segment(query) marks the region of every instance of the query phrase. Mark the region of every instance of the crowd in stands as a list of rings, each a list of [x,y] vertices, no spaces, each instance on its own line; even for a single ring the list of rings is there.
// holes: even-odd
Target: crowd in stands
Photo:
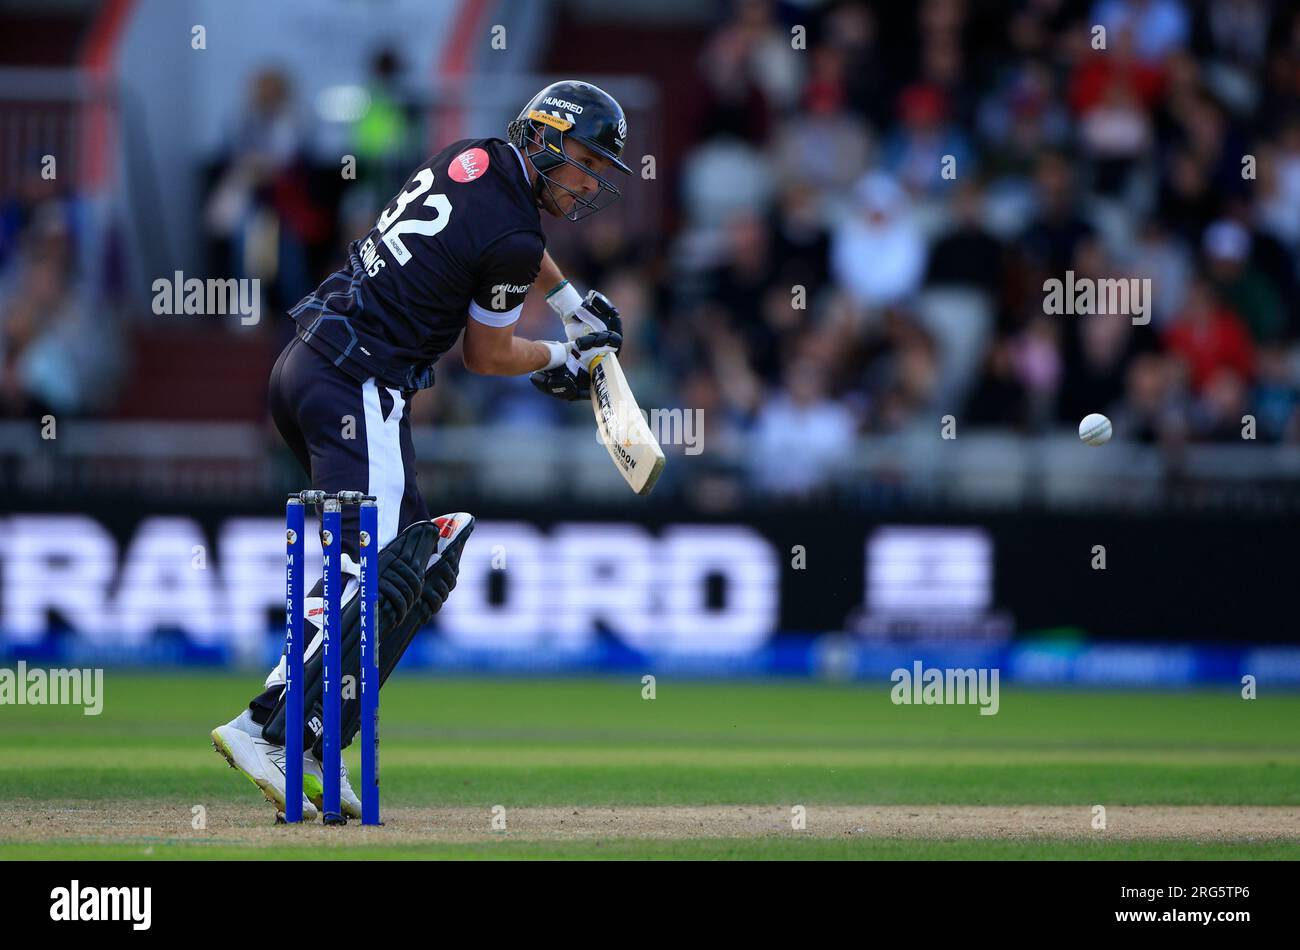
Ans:
[[[1040,0],[984,5],[958,0],[923,0],[915,4],[832,3],[818,8],[741,0],[714,30],[697,65],[709,103],[679,175],[680,227],[652,249],[633,247],[616,227],[587,226],[580,275],[628,310],[631,336],[626,358],[653,405],[704,409],[709,438],[751,446],[753,482],[781,492],[813,487],[865,437],[915,428],[938,435],[941,417],[952,414],[964,432],[993,427],[1029,434],[1075,427],[1090,411],[1110,414],[1119,438],[1171,446],[1187,442],[1300,441],[1300,10],[1265,0],[1103,0],[1093,3]],[[1147,278],[1151,298],[1140,315],[1063,315],[1046,312],[1044,282],[1079,278]],[[519,397],[466,405],[462,417],[537,418],[547,413]],[[792,24],[807,25],[807,49],[792,45]]]
[[[657,179],[674,226],[662,234],[639,235],[610,213],[583,221],[565,268],[579,285],[600,288],[624,310],[628,331],[625,362],[646,405],[704,410],[708,439],[752,446],[754,483],[794,493],[815,485],[865,437],[916,428],[935,432],[950,413],[967,432],[987,427],[1033,434],[1076,425],[1090,411],[1110,414],[1119,438],[1164,445],[1241,440],[1243,415],[1252,415],[1262,442],[1300,442],[1300,10],[1283,0],[1053,0],[784,3],[734,0],[712,27],[695,68],[703,100],[688,151]],[[212,174],[202,220],[215,268],[225,274],[257,266],[258,229],[270,228],[277,243],[271,307],[287,308],[329,270],[399,183],[427,133],[402,95],[401,64],[381,55],[352,143],[372,172],[352,194],[330,192],[302,164],[288,78],[268,72],[254,81],[247,115]],[[95,371],[94,311],[67,276],[67,207],[30,204],[0,216],[0,408],[8,416],[48,404],[92,410],[112,392]],[[577,418],[519,381],[471,377],[452,353],[438,365],[440,384],[416,402],[417,421],[562,425]],[[1151,295],[1144,319],[1047,313],[1044,282],[1077,278],[1149,278]],[[520,333],[555,337],[548,310],[530,302]],[[49,382],[74,370],[81,383],[64,393]]]

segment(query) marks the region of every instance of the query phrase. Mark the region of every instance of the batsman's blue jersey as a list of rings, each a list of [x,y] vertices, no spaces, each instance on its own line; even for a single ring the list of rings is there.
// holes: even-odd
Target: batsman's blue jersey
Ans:
[[[458,140],[415,170],[401,192],[386,206],[370,233],[349,245],[348,262],[291,310],[302,340],[360,381],[373,377],[386,385],[411,391],[433,385],[433,363],[454,344],[470,317],[494,326],[506,326],[517,320],[523,299],[537,275],[545,245],[539,214],[520,154],[502,139]]]

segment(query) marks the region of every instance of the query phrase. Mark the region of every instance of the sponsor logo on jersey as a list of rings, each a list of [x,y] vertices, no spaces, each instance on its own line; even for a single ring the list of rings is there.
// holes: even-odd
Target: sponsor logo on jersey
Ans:
[[[574,114],[580,114],[584,111],[582,106],[566,100],[562,100],[551,96],[543,98],[543,104],[553,106]]]
[[[509,284],[499,284],[493,286],[491,289],[494,294],[500,293],[511,294],[526,294],[532,285],[528,284],[515,285]]]
[[[483,175],[489,167],[490,161],[489,154],[482,148],[472,148],[461,153],[453,159],[448,169],[448,173],[452,179],[460,183],[466,183],[474,181]]]

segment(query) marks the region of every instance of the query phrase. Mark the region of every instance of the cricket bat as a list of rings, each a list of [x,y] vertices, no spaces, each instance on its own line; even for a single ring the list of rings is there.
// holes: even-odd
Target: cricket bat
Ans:
[[[619,472],[637,494],[646,495],[651,491],[667,462],[662,450],[643,416],[616,356],[611,353],[593,358],[589,370],[591,378],[590,392],[598,433]]]

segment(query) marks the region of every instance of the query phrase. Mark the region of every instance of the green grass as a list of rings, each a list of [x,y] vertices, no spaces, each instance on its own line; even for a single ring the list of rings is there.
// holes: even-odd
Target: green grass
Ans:
[[[1300,805],[1300,695],[1279,695],[1244,702],[1236,692],[1111,692],[1002,690],[1000,713],[981,717],[975,707],[894,707],[886,687],[678,682],[661,676],[656,700],[642,700],[640,680],[455,680],[399,676],[382,693],[384,802],[411,806],[757,804],[1109,804]],[[67,707],[0,706],[0,803],[142,799],[258,805],[256,792],[222,765],[208,744],[208,730],[234,716],[260,684],[256,677],[187,673],[141,675],[109,670],[105,677],[105,708],[98,718]],[[518,858],[615,857],[1006,857],[1299,857],[1287,843],[1093,842],[707,839],[639,841],[496,842],[415,849],[354,847],[347,856]],[[0,857],[249,857],[241,846],[160,841],[150,856],[138,845],[90,841],[79,843],[0,843]],[[306,857],[314,851],[279,849],[275,857]]]

